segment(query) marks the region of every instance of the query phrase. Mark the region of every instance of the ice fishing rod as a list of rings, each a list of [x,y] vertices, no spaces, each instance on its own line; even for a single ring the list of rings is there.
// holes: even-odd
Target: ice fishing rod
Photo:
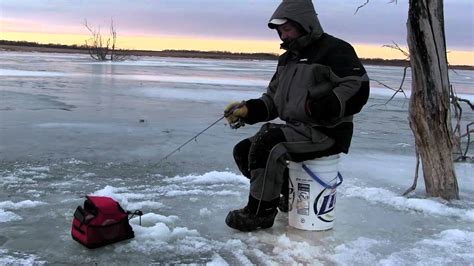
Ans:
[[[171,152],[158,161],[158,165],[159,164],[168,158],[175,153],[179,151],[185,146],[192,141],[197,141],[197,137],[198,137],[223,119],[227,117],[233,113],[233,112],[242,107],[245,103],[246,102],[243,102],[229,110],[224,112],[224,115],[222,116],[203,130],[191,138]],[[229,124],[232,129],[236,129],[241,127],[245,125],[244,121],[243,120],[239,118],[236,122],[232,123]]]

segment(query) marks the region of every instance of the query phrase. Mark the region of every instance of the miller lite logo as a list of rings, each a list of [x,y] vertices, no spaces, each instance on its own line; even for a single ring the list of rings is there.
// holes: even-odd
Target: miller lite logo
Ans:
[[[336,189],[323,189],[325,190],[321,191],[315,200],[314,205],[314,211],[316,215],[321,221],[326,222],[330,222],[334,221],[334,210],[336,202]]]

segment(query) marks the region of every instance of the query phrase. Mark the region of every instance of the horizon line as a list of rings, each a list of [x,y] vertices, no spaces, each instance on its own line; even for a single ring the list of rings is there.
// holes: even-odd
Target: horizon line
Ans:
[[[157,51],[172,50],[212,52],[251,53],[265,53],[278,55],[282,53],[280,46],[280,40],[258,40],[236,39],[201,38],[182,36],[178,37],[160,36],[150,36],[142,37],[122,35],[117,37],[117,45],[119,49],[140,51]],[[89,39],[92,36],[84,34],[59,34],[41,33],[9,32],[1,32],[3,40],[7,41],[30,42],[35,42],[39,44],[75,45],[80,46],[85,44],[85,40]],[[378,44],[366,43],[353,43],[352,45],[356,51],[360,58],[394,60],[403,60],[407,57],[398,50]],[[459,65],[474,66],[474,51],[464,50],[457,50],[447,49],[447,53],[448,61],[453,65]],[[105,34],[104,38],[105,40],[109,37]],[[407,49],[404,45],[400,47]]]

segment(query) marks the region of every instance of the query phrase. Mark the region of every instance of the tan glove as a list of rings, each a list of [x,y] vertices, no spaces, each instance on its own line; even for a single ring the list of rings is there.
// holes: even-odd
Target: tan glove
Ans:
[[[224,111],[224,115],[227,120],[229,124],[233,124],[239,120],[239,119],[244,118],[246,117],[248,113],[248,109],[245,104],[245,102],[233,102],[228,105],[227,106]]]

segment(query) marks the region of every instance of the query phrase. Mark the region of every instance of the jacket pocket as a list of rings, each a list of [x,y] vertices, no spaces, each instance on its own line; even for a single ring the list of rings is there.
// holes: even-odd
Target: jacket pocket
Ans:
[[[315,65],[312,70],[314,78],[313,83],[308,89],[310,99],[317,99],[322,97],[326,95],[331,91],[332,91],[334,87],[334,83],[331,77],[331,71],[329,67],[321,65]]]

